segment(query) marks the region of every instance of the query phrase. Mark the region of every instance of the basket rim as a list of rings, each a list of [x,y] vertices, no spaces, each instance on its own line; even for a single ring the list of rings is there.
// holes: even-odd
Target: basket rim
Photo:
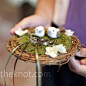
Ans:
[[[77,42],[75,44],[71,45],[71,49],[68,50],[68,52],[64,54],[61,54],[60,56],[57,56],[58,57],[52,58],[50,56],[47,55],[39,55],[39,60],[41,64],[46,64],[47,65],[47,64],[49,65],[49,64],[52,64],[52,65],[55,64],[61,61],[62,57],[69,56],[69,57],[66,57],[67,60],[68,60],[77,53],[76,52],[78,52],[81,49],[81,43],[77,37],[73,35],[72,37],[72,40],[71,43]],[[25,51],[20,58],[21,60],[23,60],[23,61],[31,61],[31,62],[35,62],[35,54],[27,53]],[[17,35],[14,35],[11,39],[8,40],[8,42],[7,42],[7,48],[10,53],[17,45],[14,46],[14,44],[11,44],[16,42],[16,37],[19,37]],[[13,53],[13,55],[18,57],[19,51],[18,51],[17,52],[15,51],[15,53]],[[73,51],[74,53],[72,53]],[[26,58],[27,56],[28,58]],[[32,59],[31,57],[33,57]],[[57,61],[55,61],[56,59]],[[62,59],[65,60],[65,59]],[[24,54],[26,54],[24,55]],[[25,56],[25,55],[27,55]],[[13,46],[12,46],[13,45]],[[18,49],[19,50],[19,49]],[[72,53],[72,54],[71,53]],[[33,59],[34,58],[34,59]],[[54,61],[54,62],[53,61]]]

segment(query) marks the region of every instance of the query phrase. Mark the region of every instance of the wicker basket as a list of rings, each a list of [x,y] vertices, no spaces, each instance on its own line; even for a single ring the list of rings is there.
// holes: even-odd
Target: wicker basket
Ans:
[[[71,57],[72,57],[81,49],[82,45],[79,40],[76,36],[72,36],[72,42],[71,40],[72,44],[71,47],[67,52],[66,54],[61,54],[58,56],[54,58],[49,57],[51,56],[43,55],[39,55],[39,60],[40,64],[47,65],[62,65],[67,63]],[[10,39],[8,40],[7,44],[7,48],[10,53],[16,46],[17,48],[17,43],[18,45],[16,38],[17,40],[17,36],[16,35],[14,36]],[[36,59],[34,54],[29,54],[25,52],[24,51],[20,58],[21,60],[26,61],[32,62],[36,62]],[[15,56],[19,56],[17,55],[21,52],[20,47],[12,54]]]

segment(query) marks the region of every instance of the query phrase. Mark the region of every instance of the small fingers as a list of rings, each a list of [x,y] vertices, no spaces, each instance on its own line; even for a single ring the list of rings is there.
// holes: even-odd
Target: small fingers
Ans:
[[[80,63],[80,64],[85,65],[86,65],[86,58],[85,58],[81,60]]]
[[[29,23],[30,25],[29,20],[28,18],[25,18],[22,20],[11,29],[10,32],[11,35],[15,34],[15,30],[17,30],[19,28],[24,29],[28,27],[29,27]]]
[[[10,30],[10,34],[13,35],[15,34],[15,30],[17,30],[17,29],[22,27],[20,25],[16,25]]]
[[[13,34],[11,35],[15,34],[15,30],[17,30],[19,28],[24,29],[30,27],[34,27],[42,25],[43,26],[48,26],[46,21],[39,15],[33,14],[35,15],[30,16],[25,18],[16,25],[15,26],[15,27],[10,30],[10,34]]]
[[[80,61],[75,59],[75,57],[72,57],[69,62],[69,64],[68,62],[70,70],[76,73],[85,77],[86,77],[86,65],[80,64]],[[86,62],[86,59],[83,59],[83,63]]]
[[[82,48],[79,52],[76,53],[76,56],[81,57],[86,57],[86,48]]]
[[[81,57],[86,57],[86,48],[82,48],[79,52],[77,52],[76,56]],[[81,60],[80,59],[80,64],[85,65],[86,65],[86,58],[85,58]]]
[[[79,67],[80,67],[80,63],[79,60],[76,60],[75,57],[73,57],[69,60],[69,64],[68,62],[70,70],[75,71],[73,72],[78,71]]]

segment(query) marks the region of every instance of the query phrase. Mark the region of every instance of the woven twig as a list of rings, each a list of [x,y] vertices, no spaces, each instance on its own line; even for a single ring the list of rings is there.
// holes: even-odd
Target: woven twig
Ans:
[[[41,64],[46,65],[62,65],[67,63],[71,57],[73,57],[82,47],[83,46],[86,47],[86,46],[84,46],[84,45],[80,43],[79,39],[75,36],[72,36],[72,42],[71,40],[72,44],[71,47],[67,52],[66,54],[62,54],[54,58],[49,57],[51,56],[43,55],[39,55],[39,60]],[[15,47],[16,47],[18,43],[17,42],[17,36],[16,35],[13,37],[9,40],[8,40],[7,44],[7,48],[10,53]],[[21,60],[26,61],[35,62],[35,54],[34,54],[23,52],[23,53],[20,58]],[[19,47],[13,54],[13,55],[18,57],[18,56],[21,51],[21,50]]]

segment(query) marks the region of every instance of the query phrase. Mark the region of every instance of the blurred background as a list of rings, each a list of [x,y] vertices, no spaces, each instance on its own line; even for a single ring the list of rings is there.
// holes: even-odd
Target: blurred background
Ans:
[[[37,2],[37,0],[0,0],[0,86],[4,86],[4,79],[1,75],[1,70],[3,73],[5,66],[6,62],[10,54],[7,50],[7,41],[13,36],[9,34],[10,29],[23,18],[30,15],[34,13]],[[33,63],[28,62],[26,63],[22,61],[19,60],[16,68],[16,72],[29,72],[30,70],[31,74],[32,76],[35,71],[35,64]],[[36,78],[34,77],[30,78],[32,77],[15,77],[15,82],[16,86],[36,86]],[[13,66],[16,58],[13,55],[9,63],[7,68],[7,72],[13,72]],[[6,78],[7,82],[7,86],[12,86],[12,77],[8,77]]]

